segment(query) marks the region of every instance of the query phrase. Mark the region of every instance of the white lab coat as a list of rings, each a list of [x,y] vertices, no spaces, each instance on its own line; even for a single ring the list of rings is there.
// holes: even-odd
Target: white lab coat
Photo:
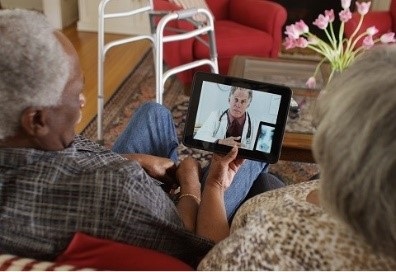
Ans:
[[[198,130],[194,137],[194,139],[200,140],[208,142],[214,142],[219,139],[223,139],[226,137],[226,133],[228,125],[227,117],[227,113],[223,114],[225,110],[218,110],[212,112],[209,117],[204,123]],[[254,144],[256,138],[257,132],[257,123],[253,117],[251,116],[248,114],[243,128],[241,144],[241,148],[253,150]],[[251,131],[250,136],[248,139],[247,137],[249,126]],[[250,116],[250,126],[249,124],[249,116]]]

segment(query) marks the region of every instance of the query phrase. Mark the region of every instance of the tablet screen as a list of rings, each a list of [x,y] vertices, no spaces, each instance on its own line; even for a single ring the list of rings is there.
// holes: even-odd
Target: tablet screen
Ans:
[[[185,128],[183,142],[186,146],[219,153],[227,153],[234,144],[239,146],[239,156],[250,159],[274,163],[279,159],[286,121],[292,92],[290,88],[284,86],[210,73],[198,72],[194,77]]]

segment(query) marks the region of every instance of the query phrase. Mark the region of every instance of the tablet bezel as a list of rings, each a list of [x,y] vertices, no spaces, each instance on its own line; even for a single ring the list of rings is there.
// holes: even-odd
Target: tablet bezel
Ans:
[[[250,89],[257,92],[265,92],[280,95],[281,99],[275,124],[269,124],[275,128],[273,136],[271,150],[270,154],[259,151],[240,148],[237,156],[258,161],[262,161],[270,163],[275,163],[279,160],[285,129],[292,94],[292,90],[286,86],[229,76],[204,72],[197,72],[194,76],[192,85],[192,89],[189,104],[183,138],[183,144],[188,147],[223,154],[228,153],[231,147],[226,145],[194,139],[194,132],[203,84],[205,81],[232,86],[236,86]],[[257,134],[254,141],[257,142]],[[262,123],[269,123],[257,120]]]

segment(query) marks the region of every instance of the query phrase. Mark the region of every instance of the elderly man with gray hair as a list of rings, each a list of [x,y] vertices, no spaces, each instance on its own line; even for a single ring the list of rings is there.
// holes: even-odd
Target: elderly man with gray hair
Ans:
[[[0,245],[0,249],[8,253],[41,259],[52,260],[64,251],[77,231],[103,239],[155,250],[175,257],[193,266],[213,245],[227,236],[229,232],[229,220],[247,196],[254,182],[261,180],[266,163],[247,161],[237,158],[238,148],[233,148],[226,156],[214,155],[210,167],[203,170],[197,161],[190,157],[179,162],[177,154],[178,139],[170,111],[161,105],[151,102],[146,103],[137,110],[124,131],[113,145],[113,150],[108,150],[84,137],[75,134],[74,127],[80,121],[85,101],[83,93],[84,80],[77,53],[68,39],[49,24],[44,15],[35,11],[18,10],[0,10]],[[181,188],[179,195],[170,195],[175,187]]]

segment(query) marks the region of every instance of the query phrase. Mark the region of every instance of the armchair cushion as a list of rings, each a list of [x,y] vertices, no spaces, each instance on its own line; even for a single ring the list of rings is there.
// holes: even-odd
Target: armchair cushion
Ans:
[[[207,4],[212,12],[212,13],[216,20],[223,20],[228,18],[229,14],[229,0],[206,0]]]
[[[220,73],[226,74],[228,70],[231,59],[235,56],[236,52],[235,48],[238,44],[238,55],[268,56],[271,55],[273,37],[269,34],[260,30],[236,23],[233,21],[223,20],[215,22],[216,39],[216,43],[218,54],[218,61]],[[197,59],[208,58],[208,49],[203,43],[198,42],[193,44],[194,57]]]
[[[193,270],[190,266],[179,260],[171,256],[153,250],[120,243],[104,239],[97,238],[78,232],[74,236],[71,242],[67,248],[56,260],[56,264],[65,264],[80,267],[91,267],[102,270],[185,270]]]

